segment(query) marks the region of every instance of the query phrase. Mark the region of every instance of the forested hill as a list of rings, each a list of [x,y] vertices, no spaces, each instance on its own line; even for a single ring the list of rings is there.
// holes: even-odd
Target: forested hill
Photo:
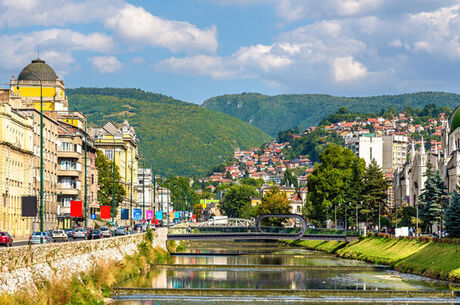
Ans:
[[[433,103],[439,106],[447,106],[454,108],[460,105],[460,94],[437,92],[421,92],[410,94],[377,96],[367,97],[338,97],[327,95],[312,94],[268,96],[256,93],[248,93],[218,96],[207,100],[202,104],[205,108],[232,115],[264,131],[275,137],[278,131],[285,130],[299,126],[301,129],[317,125],[323,118],[336,111],[341,107],[347,107],[351,112],[368,113],[376,113],[383,109],[387,109],[391,106],[400,111],[404,106],[411,106],[415,108],[422,108],[427,104]]]
[[[80,111],[87,115],[91,123],[101,125],[108,121],[121,122],[126,119],[134,126],[140,140],[140,151],[148,162],[147,166],[153,167],[159,173],[166,176],[173,175],[198,175],[203,174],[212,167],[231,158],[236,147],[247,148],[258,146],[271,139],[268,135],[251,125],[231,116],[203,108],[197,105],[180,101],[163,95],[146,92],[136,89],[100,88],[79,88],[66,90],[69,99],[70,109]]]

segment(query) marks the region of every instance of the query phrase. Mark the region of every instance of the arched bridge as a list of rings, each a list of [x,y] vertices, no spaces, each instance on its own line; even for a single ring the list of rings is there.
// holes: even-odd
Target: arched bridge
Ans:
[[[210,222],[193,225],[178,227],[169,230],[168,236],[168,240],[324,240],[347,241],[352,241],[358,238],[359,233],[342,230],[307,229],[307,225],[305,220],[301,215],[293,214],[283,214],[281,215],[263,215],[256,219],[251,227],[252,222],[247,222],[245,226],[214,225]],[[275,227],[263,227],[259,224],[266,218],[290,218],[297,219],[296,227],[287,227],[283,228]],[[301,224],[300,228],[297,224]]]

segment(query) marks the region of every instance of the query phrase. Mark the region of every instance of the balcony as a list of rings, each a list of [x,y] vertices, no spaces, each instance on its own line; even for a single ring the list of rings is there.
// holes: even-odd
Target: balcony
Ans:
[[[61,188],[59,184],[58,186],[58,193],[64,195],[74,196],[78,196],[80,194],[80,190],[75,188]]]
[[[81,153],[74,151],[58,151],[57,155],[58,155],[59,158],[69,158],[80,159],[82,155]]]
[[[67,161],[61,161],[61,162],[58,167],[58,175],[61,176],[66,176],[79,177],[81,173],[81,164],[77,162]]]

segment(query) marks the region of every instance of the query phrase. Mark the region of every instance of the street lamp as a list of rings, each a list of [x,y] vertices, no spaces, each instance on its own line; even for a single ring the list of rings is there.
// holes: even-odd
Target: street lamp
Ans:
[[[43,235],[44,229],[43,218],[44,214],[43,207],[44,209],[43,200],[43,187],[44,189],[43,182],[44,178],[43,167],[43,87],[41,78],[36,75],[36,74],[29,72],[32,75],[40,82],[40,233],[41,231],[40,238],[40,243],[43,244]],[[17,90],[19,90],[19,78],[17,81]]]

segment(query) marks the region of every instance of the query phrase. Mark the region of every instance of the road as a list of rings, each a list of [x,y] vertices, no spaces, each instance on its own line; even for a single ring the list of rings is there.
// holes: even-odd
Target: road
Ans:
[[[18,241],[13,241],[13,247],[28,245],[28,240],[20,240]],[[68,241],[69,242],[80,242],[85,240],[80,238],[74,240],[73,238],[69,238]],[[63,241],[56,241],[56,243],[61,243],[65,241]],[[115,237],[104,237],[107,238],[117,238]],[[37,245],[35,244],[31,245],[33,246]],[[0,248],[1,250],[1,245]]]

